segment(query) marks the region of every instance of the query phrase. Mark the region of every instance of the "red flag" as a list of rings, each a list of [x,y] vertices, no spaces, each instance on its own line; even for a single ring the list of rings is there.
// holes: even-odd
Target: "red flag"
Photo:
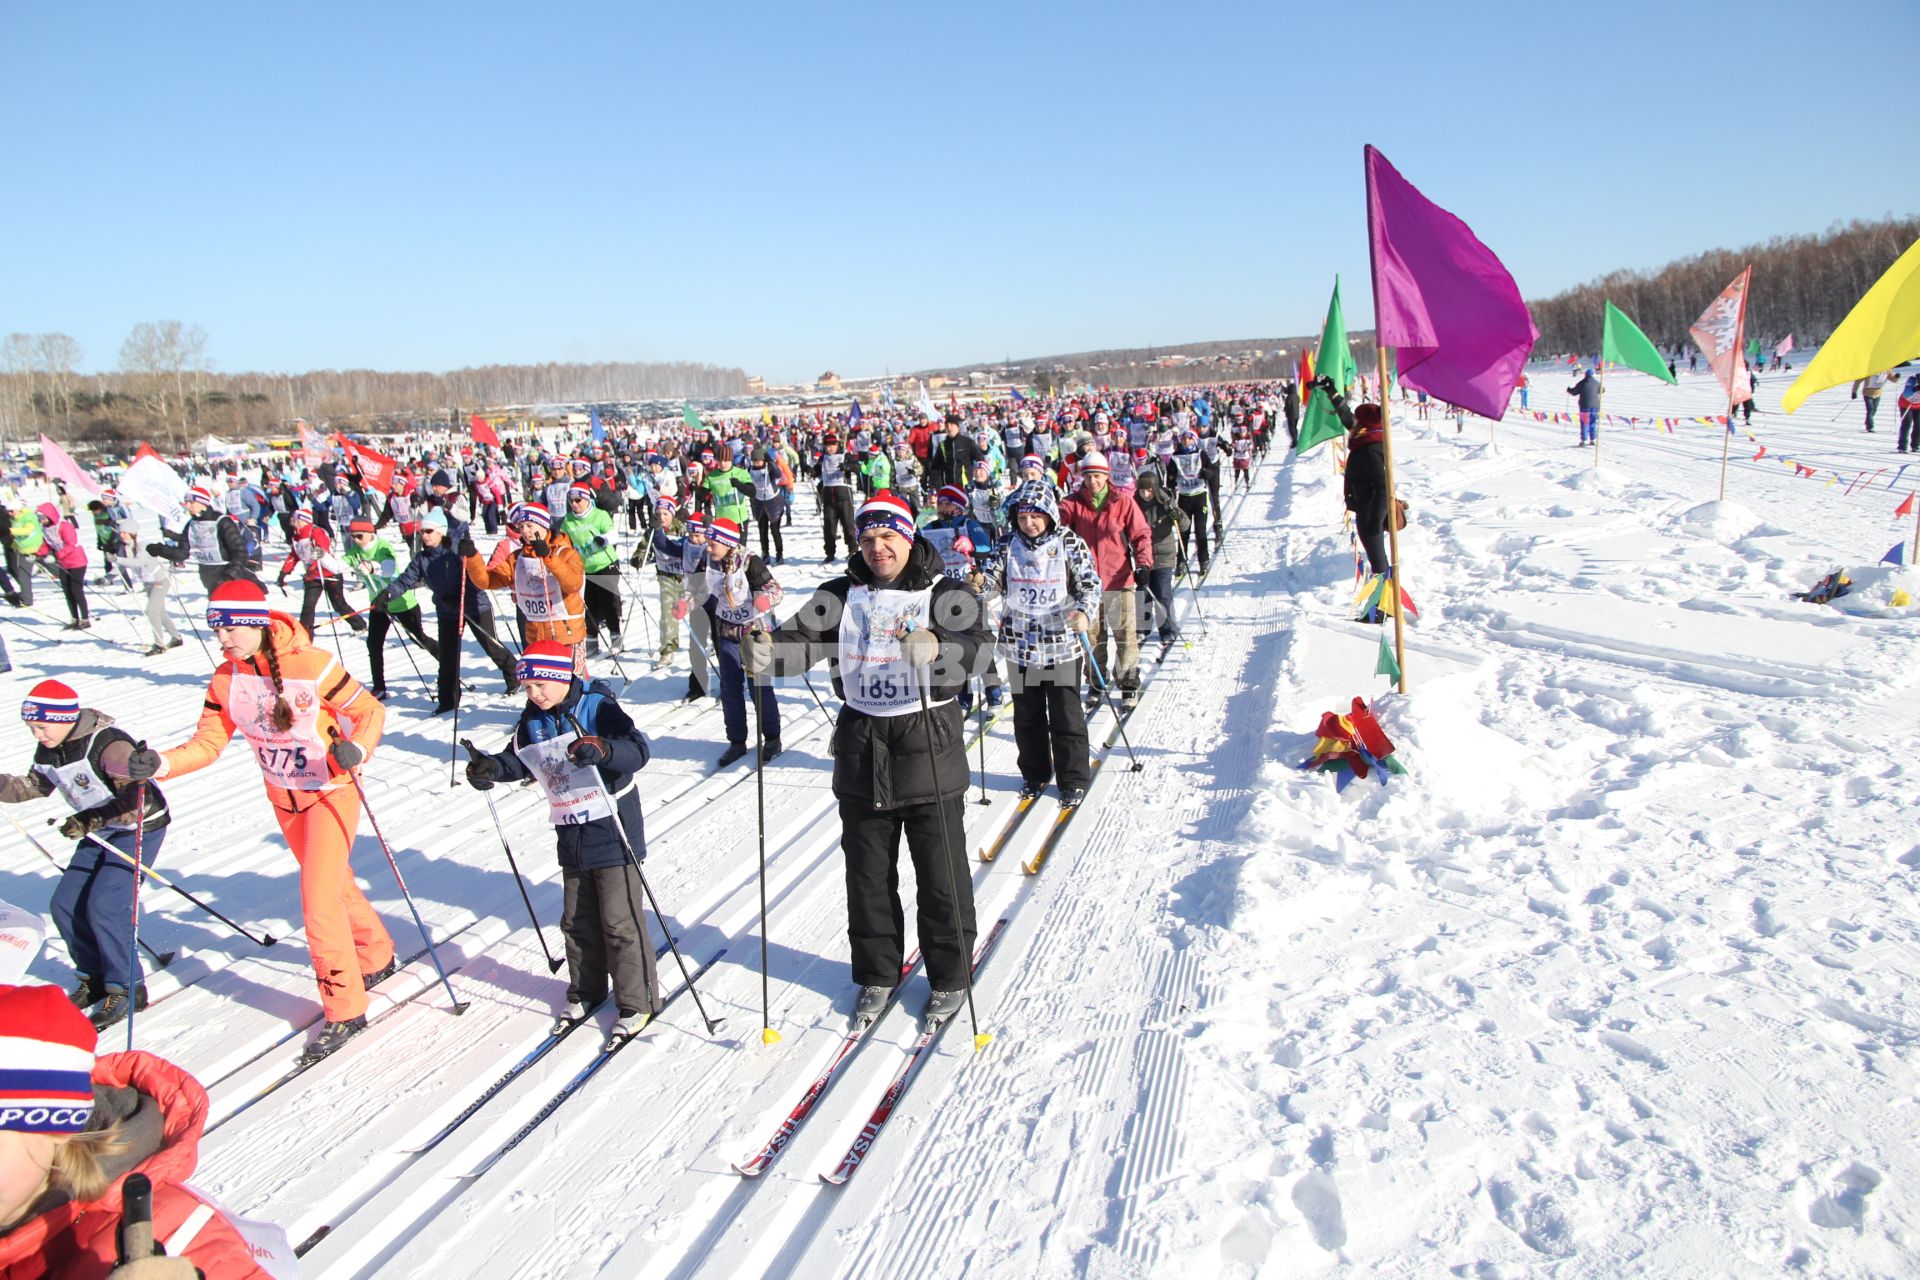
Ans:
[[[397,470],[396,460],[381,454],[369,447],[347,440],[347,447],[364,484],[384,495],[391,495],[393,483]]]
[[[1729,397],[1730,404],[1736,404],[1752,398],[1751,385],[1741,366],[1744,320],[1751,269],[1749,265],[1708,307],[1688,331]]]
[[[1909,496],[1900,505],[1893,514],[1897,517],[1903,517],[1913,513],[1915,508],[1915,493],[1910,492]]]
[[[475,443],[498,447],[500,443],[498,436],[493,427],[489,424],[477,412],[471,415],[470,428],[471,436]]]

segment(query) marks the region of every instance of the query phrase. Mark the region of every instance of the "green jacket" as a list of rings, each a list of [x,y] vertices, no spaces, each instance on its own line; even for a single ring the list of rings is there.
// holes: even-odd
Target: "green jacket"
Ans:
[[[596,506],[583,516],[570,513],[560,520],[558,527],[569,539],[581,554],[584,571],[588,573],[603,573],[615,566],[616,556],[612,534],[613,522],[610,514]]]
[[[39,519],[30,506],[25,506],[14,514],[9,532],[16,550],[25,555],[36,555],[44,543],[44,537]]]
[[[376,594],[390,584],[398,572],[396,551],[383,539],[378,538],[364,550],[349,538],[342,552],[344,562],[368,584],[371,591]],[[414,592],[410,591],[394,598],[384,609],[389,613],[404,612],[413,609],[416,603]]]
[[[732,519],[744,528],[750,522],[750,500],[753,488],[751,475],[746,468],[736,465],[726,471],[714,471],[705,478],[704,485],[712,495],[714,517]]]
[[[875,492],[892,488],[893,462],[884,454],[871,456],[861,467]]]

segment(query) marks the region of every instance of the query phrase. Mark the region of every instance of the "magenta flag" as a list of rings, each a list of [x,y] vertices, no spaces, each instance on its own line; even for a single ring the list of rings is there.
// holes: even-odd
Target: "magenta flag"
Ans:
[[[102,487],[82,470],[72,457],[54,442],[41,434],[42,469],[50,479],[58,480],[76,488],[91,498],[98,498],[102,492]]]
[[[1426,198],[1371,145],[1365,148],[1370,249],[1378,342],[1395,349],[1402,383],[1491,419],[1502,418],[1538,332],[1509,272],[1463,221]]]

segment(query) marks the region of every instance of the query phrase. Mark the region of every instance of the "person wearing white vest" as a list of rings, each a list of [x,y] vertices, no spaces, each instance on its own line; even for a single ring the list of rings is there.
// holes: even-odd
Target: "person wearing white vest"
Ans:
[[[1029,481],[1008,500],[1015,527],[987,589],[1000,595],[1005,603],[998,636],[998,653],[1007,662],[1013,691],[1014,727],[1023,798],[1037,796],[1050,780],[1057,783],[1063,807],[1077,806],[1091,780],[1086,720],[1078,694],[1083,680],[1080,640],[1101,608],[1103,586],[1092,551],[1074,530],[1062,526],[1052,489],[1046,481]]]
[[[773,634],[751,633],[741,647],[748,677],[797,676],[824,658],[831,663],[833,691],[844,703],[833,732],[833,791],[839,803],[847,892],[856,1024],[878,1014],[898,984],[905,943],[905,918],[898,892],[897,859],[903,834],[913,861],[917,886],[917,933],[933,990],[929,1017],[956,1007],[964,995],[976,931],[970,867],[962,847],[942,835],[964,837],[968,769],[959,693],[986,661],[989,639],[982,600],[961,581],[944,576],[939,552],[917,532],[912,507],[891,491],[879,492],[856,515],[859,554],[849,560],[849,572],[825,583]],[[923,692],[930,714],[921,715]]]
[[[32,766],[25,775],[0,775],[0,803],[25,803],[58,793],[74,811],[59,826],[60,835],[75,841],[73,857],[55,889],[49,909],[80,980],[70,996],[77,1007],[98,1008],[92,1016],[97,1027],[110,1026],[147,1003],[133,937],[135,833],[140,830],[140,861],[148,867],[158,858],[170,817],[160,787],[150,782],[143,792],[125,777],[127,761],[137,747],[134,739],[103,712],[81,707],[74,689],[52,678],[33,687],[20,712],[37,744]],[[101,845],[100,840],[127,855],[123,858]]]
[[[612,1033],[623,1038],[636,1033],[660,1007],[655,958],[643,911],[644,895],[637,864],[647,853],[635,776],[651,757],[649,744],[603,682],[579,682],[574,673],[572,648],[551,640],[530,643],[518,661],[516,675],[528,698],[508,746],[498,753],[477,755],[467,764],[466,779],[476,790],[488,790],[498,782],[536,781],[546,794],[563,878],[562,924],[570,981],[556,1031],[583,1020],[611,992],[619,1016]]]

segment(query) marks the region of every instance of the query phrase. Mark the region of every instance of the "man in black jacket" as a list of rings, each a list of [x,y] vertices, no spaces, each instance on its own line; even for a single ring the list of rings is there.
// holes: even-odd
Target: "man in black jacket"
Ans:
[[[213,493],[201,486],[193,486],[186,494],[184,504],[190,518],[180,533],[164,536],[162,541],[146,545],[147,553],[177,565],[191,562],[197,567],[203,585],[209,593],[223,582],[234,579],[259,580],[249,565],[245,530],[237,519],[216,509]]]
[[[493,608],[488,594],[472,584],[465,571],[462,558],[474,552],[468,524],[459,521],[457,532],[450,528],[445,509],[433,509],[423,515],[420,528],[422,550],[372,601],[379,608],[418,586],[425,585],[434,598],[439,662],[436,715],[454,709],[460,688],[461,618],[464,592],[464,624],[504,677],[508,694],[518,690],[514,659],[496,637]]]
[[[853,1015],[856,1027],[877,1017],[893,996],[904,955],[904,912],[898,896],[896,862],[903,833],[916,870],[918,935],[933,992],[925,1015],[933,1024],[951,1017],[964,1003],[976,932],[971,875],[964,852],[967,763],[958,693],[991,656],[983,602],[962,581],[941,576],[942,557],[917,531],[910,506],[888,490],[864,503],[857,516],[859,547],[846,575],[829,580],[776,633],[751,633],[742,648],[748,677],[800,674],[825,657],[831,661],[833,690],[846,704],[835,725],[833,786],[842,822],[853,976],[861,988]],[[931,714],[921,715],[922,680]]]
[[[962,432],[962,423],[957,415],[949,415],[945,423],[945,434],[934,443],[929,456],[927,487],[931,492],[949,484],[963,487],[971,476],[973,462],[983,455],[978,444]]]

